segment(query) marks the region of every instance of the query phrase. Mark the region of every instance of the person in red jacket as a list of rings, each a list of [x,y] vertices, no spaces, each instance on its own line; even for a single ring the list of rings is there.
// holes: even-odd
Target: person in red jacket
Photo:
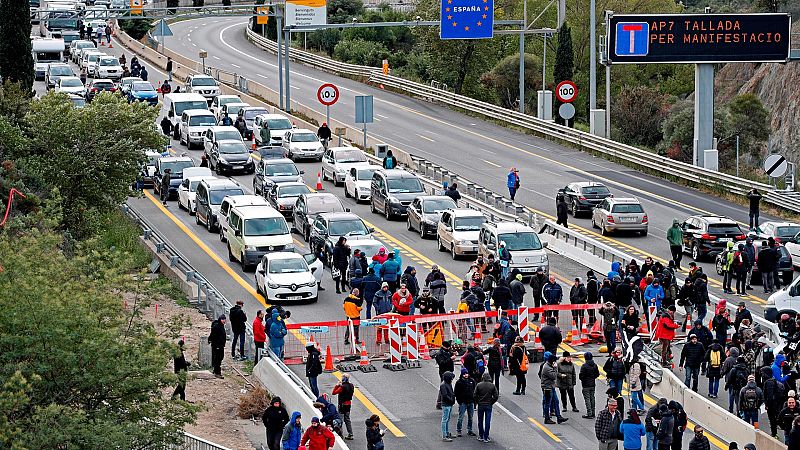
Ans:
[[[407,288],[405,284],[401,284],[397,292],[394,293],[392,297],[392,304],[396,312],[402,315],[409,315],[410,311],[410,308],[413,303],[413,296]]]
[[[655,338],[659,340],[662,346],[661,357],[662,365],[668,366],[671,353],[671,342],[675,336],[675,330],[681,326],[674,321],[674,315],[676,310],[675,306],[670,306],[667,311],[667,313],[662,316],[657,325],[655,332]]]
[[[301,441],[301,446],[305,446],[307,450],[328,450],[333,448],[335,441],[335,437],[331,431],[325,426],[321,426],[319,417],[313,417],[311,421],[311,427],[308,428],[303,435]]]
[[[266,336],[265,327],[263,323],[263,313],[261,310],[257,310],[257,315],[252,324],[255,348],[256,348],[255,363],[257,364],[260,358],[262,352],[264,348],[266,340]]]

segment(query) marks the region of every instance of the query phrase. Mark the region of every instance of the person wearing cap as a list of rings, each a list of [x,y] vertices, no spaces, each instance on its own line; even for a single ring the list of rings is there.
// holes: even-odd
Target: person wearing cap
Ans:
[[[599,412],[597,416],[594,428],[596,437],[598,441],[600,450],[618,450],[618,444],[617,438],[619,435],[619,430],[615,428],[620,426],[623,421],[621,413],[617,409],[617,401],[613,399],[608,399],[606,408]]]
[[[230,319],[231,327],[233,336],[231,348],[231,358],[235,360],[236,358],[236,345],[238,340],[239,346],[239,359],[242,360],[246,359],[244,352],[244,345],[247,317],[241,306],[245,303],[241,300],[237,300],[235,305],[230,310],[228,315]]]
[[[656,449],[666,450],[670,448],[673,441],[673,436],[675,424],[674,416],[666,403],[659,406],[660,419],[655,435],[655,439],[657,443]]]
[[[699,342],[697,334],[690,334],[688,337],[689,341],[684,346],[681,352],[679,367],[680,370],[685,370],[685,375],[684,384],[695,392],[698,392],[698,379],[702,363],[705,357],[706,350],[702,343]]]
[[[753,318],[751,313],[744,301],[740,301],[737,306],[737,310],[734,321],[734,326],[737,331],[739,330],[741,324],[744,319],[748,319],[753,324]]]
[[[328,127],[327,123],[323,122],[321,126],[318,128],[317,135],[318,139],[322,142],[325,148],[327,149],[329,140],[331,139],[332,135],[331,129]]]
[[[556,383],[560,393],[563,411],[567,411],[567,400],[569,400],[573,412],[579,412],[576,405],[574,388],[577,383],[576,373],[570,352],[564,351],[561,358],[557,363],[558,378]]]
[[[415,308],[418,310],[419,314],[435,314],[438,309],[438,304],[436,300],[431,295],[429,287],[423,287],[422,292],[415,302]],[[427,324],[423,324],[423,327],[427,329]]]
[[[436,313],[443,314],[446,312],[445,307],[445,297],[447,293],[447,283],[443,274],[439,272],[437,268],[430,283],[430,290],[431,296],[435,299]]]
[[[281,445],[279,448],[282,450],[298,450],[304,431],[302,427],[302,417],[300,411],[294,411],[289,421],[285,426],[281,438]]]
[[[281,450],[280,444],[285,426],[290,422],[290,418],[286,409],[280,397],[274,396],[271,400],[269,405],[262,414],[262,421],[266,430],[267,447],[271,450]]]
[[[627,418],[620,424],[620,431],[623,437],[623,448],[626,450],[641,450],[642,437],[646,434],[644,425],[639,415],[635,409],[629,409]]]
[[[665,314],[664,313],[658,322],[655,334],[655,338],[658,339],[661,344],[661,363],[665,366],[669,365],[671,358],[671,343],[675,336],[675,330],[681,326],[674,321],[674,315],[676,310],[675,306],[670,306]]]
[[[224,350],[227,337],[226,331],[225,329],[226,317],[224,314],[219,316],[217,320],[213,321],[211,325],[211,331],[207,341],[211,346],[211,350],[213,374],[218,378],[223,378],[221,371],[221,364],[224,357]]]
[[[353,430],[350,415],[352,404],[352,400],[354,393],[354,386],[350,381],[350,377],[348,373],[343,373],[340,382],[335,385],[332,391],[332,395],[337,395],[338,403],[338,409],[341,415],[348,434],[345,438],[347,440],[353,440]]]
[[[177,344],[178,346],[177,351],[173,357],[174,367],[174,372],[178,378],[178,383],[172,395],[172,399],[179,398],[184,401],[186,400],[185,393],[185,389],[187,380],[189,364],[185,358],[184,347],[185,342],[182,338]]]
[[[583,354],[585,363],[581,366],[578,377],[581,382],[582,392],[586,408],[586,414],[582,416],[582,418],[589,419],[595,419],[595,401],[596,381],[600,375],[598,365],[593,361],[593,356],[591,352],[587,352]]]
[[[319,417],[313,417],[311,420],[311,425],[304,433],[301,440],[301,446],[305,446],[307,450],[328,450],[334,447],[335,441],[335,435],[325,426],[321,425]]]
[[[518,190],[520,185],[519,172],[516,167],[511,167],[509,172],[507,175],[507,186],[509,193],[510,199],[513,201]]]
[[[317,377],[323,372],[323,367],[321,361],[321,353],[319,349],[317,349],[314,342],[307,342],[305,346],[307,353],[307,357],[305,369],[306,375],[309,381],[309,387],[317,398],[319,395],[319,390],[317,381]]]

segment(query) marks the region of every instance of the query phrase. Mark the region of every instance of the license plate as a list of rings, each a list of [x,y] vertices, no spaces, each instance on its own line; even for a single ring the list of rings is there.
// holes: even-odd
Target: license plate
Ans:
[[[621,217],[620,220],[620,222],[626,222],[630,223],[638,221],[636,217]]]
[[[475,246],[471,247],[470,246],[470,250],[471,252],[475,252],[477,251],[477,247],[473,247]]]
[[[718,241],[721,242],[731,242],[734,240],[731,238],[719,238]]]
[[[244,168],[243,166],[233,166],[233,169],[236,170],[240,170]]]
[[[298,300],[302,299],[302,296],[287,296],[287,300]]]

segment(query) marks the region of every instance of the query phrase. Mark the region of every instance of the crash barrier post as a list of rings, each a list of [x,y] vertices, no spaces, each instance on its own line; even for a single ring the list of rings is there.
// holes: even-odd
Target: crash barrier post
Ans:
[[[397,318],[390,318],[389,323],[390,357],[389,362],[384,364],[384,367],[393,371],[405,370],[406,366],[402,361],[402,343],[400,333],[400,320]]]
[[[419,336],[417,324],[412,322],[406,323],[406,344],[405,348],[406,352],[406,357],[408,361],[408,368],[420,368],[421,366],[419,360]]]
[[[518,308],[518,328],[519,334],[522,338],[525,343],[529,342],[530,337],[529,316],[528,306],[522,306]]]

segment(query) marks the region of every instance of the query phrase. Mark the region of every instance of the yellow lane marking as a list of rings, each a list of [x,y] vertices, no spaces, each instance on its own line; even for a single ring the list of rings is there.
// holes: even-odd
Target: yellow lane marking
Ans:
[[[501,167],[500,165],[488,160],[483,159],[482,161],[492,166],[499,168]]]
[[[181,221],[158,201],[150,192],[145,190],[143,193],[163,213],[168,217],[196,244],[213,260],[240,285],[265,307],[269,306],[261,295],[226,263],[201,240]],[[378,415],[389,430],[397,437],[404,437],[405,435],[367,398],[363,394],[359,389],[355,389],[354,394],[357,398],[371,412]],[[298,330],[292,330],[292,334],[305,346],[305,337],[300,334]],[[333,374],[340,379],[341,375],[338,371]]]
[[[528,416],[528,420],[537,427],[541,430],[557,443],[561,443],[561,439],[559,438],[554,434],[546,427],[542,424],[533,418],[529,417]]]

